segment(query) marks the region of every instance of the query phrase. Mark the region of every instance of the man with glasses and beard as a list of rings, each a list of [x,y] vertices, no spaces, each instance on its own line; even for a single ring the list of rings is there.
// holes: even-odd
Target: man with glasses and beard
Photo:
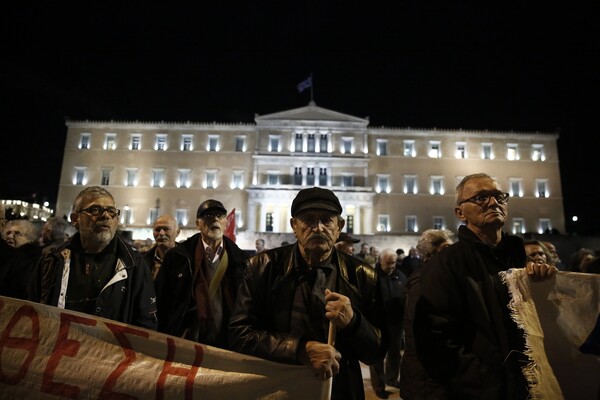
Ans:
[[[325,380],[333,377],[331,399],[365,399],[362,375],[359,360],[368,365],[383,359],[387,349],[387,333],[384,327],[383,307],[375,270],[364,261],[338,250],[334,247],[346,222],[341,216],[343,209],[336,195],[328,189],[315,187],[301,190],[292,202],[290,223],[297,241],[293,245],[267,250],[249,258],[229,327],[232,350],[282,363],[307,365],[318,379]],[[329,343],[329,328],[337,330],[335,344]]]
[[[120,212],[116,207],[112,194],[102,187],[92,186],[86,188],[78,194],[74,201],[70,219],[78,231],[66,242],[54,249],[43,254],[36,267],[36,271],[29,287],[29,296],[31,300],[65,309],[86,313],[150,329],[157,330],[156,305],[156,297],[150,270],[143,258],[116,234]]]
[[[537,264],[527,260],[522,238],[502,231],[508,217],[509,194],[502,191],[499,183],[487,174],[479,173],[465,176],[456,188],[454,212],[462,224],[458,230],[458,241],[432,257],[423,267],[420,286],[421,294],[416,303],[413,327],[417,355],[427,373],[444,388],[440,396],[415,396],[410,398],[479,399],[530,399],[527,381],[522,369],[530,362],[525,354],[525,341],[524,332],[511,317],[509,306],[510,292],[498,273],[513,268],[525,268],[532,281],[547,279],[556,273],[556,268],[544,263]]]
[[[159,331],[208,345],[229,349],[227,328],[246,260],[249,255],[238,247],[234,242],[224,235],[227,221],[227,210],[220,201],[209,199],[201,203],[197,211],[196,226],[200,232],[180,243],[166,253],[159,271],[155,279],[158,307]]]

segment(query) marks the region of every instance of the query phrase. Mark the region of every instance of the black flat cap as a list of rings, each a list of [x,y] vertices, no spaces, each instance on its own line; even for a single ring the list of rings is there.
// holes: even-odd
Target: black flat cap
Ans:
[[[360,239],[356,238],[353,237],[346,233],[342,233],[339,237],[337,241],[338,242],[345,242],[356,243],[360,242]]]
[[[337,214],[341,214],[343,210],[338,198],[331,190],[318,187],[314,187],[301,190],[294,199],[291,206],[291,214],[293,218],[300,213],[310,210],[325,210],[334,212]]]
[[[212,199],[209,199],[201,203],[197,211],[197,218],[201,217],[208,212],[211,211],[215,212],[216,211],[226,214],[227,210],[226,209],[222,203],[216,200]]]

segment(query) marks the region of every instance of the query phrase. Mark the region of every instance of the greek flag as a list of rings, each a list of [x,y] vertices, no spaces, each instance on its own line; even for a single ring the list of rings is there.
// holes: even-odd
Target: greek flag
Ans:
[[[306,89],[312,87],[312,76],[310,76],[301,82],[297,85],[298,92],[301,93]]]

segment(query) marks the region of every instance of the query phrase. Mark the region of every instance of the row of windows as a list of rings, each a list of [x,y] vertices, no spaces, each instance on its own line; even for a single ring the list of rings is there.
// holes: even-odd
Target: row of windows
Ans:
[[[390,221],[390,216],[385,214],[381,214],[376,217],[378,222],[376,230],[379,232],[392,232],[392,227]],[[129,206],[125,206],[121,213],[120,222],[124,227],[135,224],[133,209]],[[419,224],[415,215],[409,215],[405,217],[405,232],[419,233]],[[512,218],[512,224],[511,229],[513,234],[524,234],[527,232],[524,220],[523,218]],[[175,212],[175,218],[180,226],[186,227],[190,221],[188,217],[188,209],[177,209]],[[551,220],[547,218],[542,218],[538,220],[537,232],[541,234],[552,230]],[[440,216],[432,216],[431,228],[438,229],[446,229],[447,225],[444,217]],[[267,232],[274,232],[274,216],[272,212],[267,212],[265,216],[265,225],[264,230]],[[145,220],[146,225],[151,226],[159,215],[160,210],[156,207],[149,210],[147,219]],[[346,226],[348,233],[353,233],[353,227],[354,215],[346,215]],[[236,210],[235,215],[236,227],[241,228],[244,226],[241,211]]]
[[[354,187],[354,174],[349,172],[343,174],[334,181],[328,173],[328,168],[317,168],[319,176],[315,176],[315,167],[295,167],[291,181],[282,181],[280,171],[268,171],[265,184],[277,186],[282,184],[331,186]],[[217,188],[226,183],[222,182],[217,169],[206,169],[201,183],[201,188]],[[425,189],[428,194],[445,194],[445,180],[443,176],[429,176],[429,187]],[[390,174],[377,174],[375,188],[376,193],[389,193],[393,191]],[[178,169],[175,186],[179,188],[192,188],[192,169]],[[403,185],[401,192],[407,194],[419,194],[418,180],[416,175],[403,175]],[[166,187],[166,168],[153,168],[149,186],[154,187]],[[508,192],[513,197],[524,197],[523,182],[522,178],[509,178]],[[534,182],[535,188],[534,196],[542,198],[550,197],[548,179],[536,178]],[[243,189],[245,185],[244,180],[246,171],[238,170],[232,172],[229,184],[230,189]],[[75,172],[72,181],[74,185],[88,185],[88,167],[75,167]],[[127,168],[125,180],[123,184],[130,187],[135,187],[139,185],[139,168]],[[112,168],[102,168],[100,185],[111,185]],[[261,184],[261,182],[254,182],[254,184]]]
[[[320,134],[318,139],[312,134],[305,134],[297,133],[291,143],[289,151],[294,152],[325,153],[333,153],[333,147],[330,134]],[[352,154],[356,153],[355,138],[351,137],[342,137],[339,151],[343,154]],[[431,158],[442,158],[442,152],[441,141],[435,140],[428,140],[427,156]],[[165,151],[169,149],[168,134],[155,134],[153,149],[157,151]],[[482,159],[495,159],[494,143],[481,143],[478,156]],[[544,161],[546,157],[543,144],[532,144],[530,158],[534,161]],[[185,151],[194,151],[193,134],[182,134],[178,150]],[[519,143],[506,143],[506,159],[511,160],[520,160]],[[268,152],[282,152],[282,141],[281,135],[269,135]],[[220,135],[209,135],[205,151],[218,152],[221,148]],[[417,157],[415,140],[403,140],[403,157]],[[104,141],[103,150],[117,150],[117,133],[106,133]],[[467,143],[460,141],[455,143],[455,158],[464,159],[468,158]],[[387,139],[377,139],[375,153],[379,156],[389,155]],[[141,150],[142,134],[131,134],[128,150]],[[242,135],[235,137],[234,151],[245,152],[247,148],[246,137]],[[81,133],[79,149],[90,149],[91,143],[91,133]],[[365,145],[363,153],[367,154],[368,150]]]

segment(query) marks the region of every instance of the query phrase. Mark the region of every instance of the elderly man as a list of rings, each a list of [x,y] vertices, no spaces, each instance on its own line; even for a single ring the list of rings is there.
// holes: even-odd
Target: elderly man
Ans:
[[[106,318],[155,330],[157,326],[156,311],[156,297],[149,268],[142,256],[136,252],[116,234],[120,212],[116,207],[113,195],[101,186],[92,186],[86,188],[78,194],[74,201],[70,219],[78,230],[68,241],[44,254],[40,259],[31,286],[30,298],[35,301]]]
[[[508,217],[508,206],[509,194],[502,191],[499,183],[487,174],[479,173],[464,177],[456,189],[455,215],[463,222],[458,231],[459,241],[431,258],[423,268],[420,288],[421,295],[416,304],[414,326],[414,336],[417,354],[425,369],[433,379],[444,387],[444,398],[459,399],[529,399],[528,385],[522,369],[527,363],[524,334],[511,317],[508,305],[510,298],[508,290],[498,273],[513,268],[525,268],[534,281],[554,276],[556,268],[544,263],[527,262],[522,238],[501,231]]]
[[[339,250],[350,255],[354,255],[355,250],[354,245],[360,242],[360,239],[355,238],[346,233],[342,233],[334,246]]]
[[[167,251],[177,245],[176,239],[180,232],[180,228],[176,220],[170,215],[165,214],[158,217],[153,224],[153,233],[155,244],[147,251],[142,254],[151,268],[153,280],[155,279],[162,264],[162,262]]]
[[[197,211],[196,226],[200,232],[183,241],[167,252],[155,281],[157,295],[159,322],[159,331],[220,348],[229,348],[227,328],[231,311],[235,302],[236,294],[242,278],[243,271],[248,254],[237,246],[234,242],[224,235],[227,219],[227,210],[220,201],[210,199],[201,203]]]
[[[375,270],[363,261],[335,249],[335,244],[345,223],[341,216],[342,210],[339,200],[331,190],[316,187],[301,190],[292,202],[290,223],[297,241],[293,245],[267,250],[249,259],[230,324],[230,337],[233,350],[282,363],[303,364],[310,367],[318,379],[326,380],[333,376],[332,399],[364,399],[363,381],[359,361],[369,364],[382,360],[386,352],[387,338],[383,325],[383,310]],[[328,331],[331,323],[337,330],[335,346],[328,344]]]

